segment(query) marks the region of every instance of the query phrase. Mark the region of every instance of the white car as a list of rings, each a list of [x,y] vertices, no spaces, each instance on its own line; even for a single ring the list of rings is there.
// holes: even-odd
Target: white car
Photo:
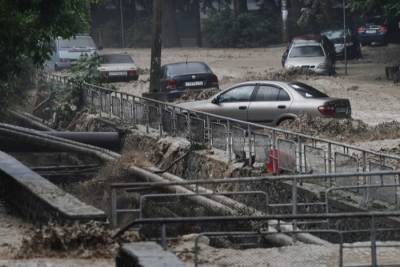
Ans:
[[[54,40],[54,49],[52,57],[54,61],[54,70],[58,70],[67,68],[71,67],[72,63],[77,60],[84,55],[91,57],[97,55],[97,49],[95,44],[92,38],[88,35],[77,35],[68,39],[64,39],[59,37]]]
[[[123,80],[127,81],[134,80],[138,80],[139,75],[137,67],[134,62],[131,56],[127,54],[104,54],[100,56],[100,66],[97,68],[100,73],[101,77],[103,81],[108,81]]]

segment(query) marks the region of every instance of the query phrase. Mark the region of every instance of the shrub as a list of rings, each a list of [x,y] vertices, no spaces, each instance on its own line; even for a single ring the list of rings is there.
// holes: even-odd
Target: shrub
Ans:
[[[279,42],[280,38],[280,23],[275,23],[279,20],[273,15],[262,12],[258,13],[251,13],[249,12],[243,13],[235,17],[229,9],[224,10],[224,11],[212,13],[208,19],[204,22],[204,32],[211,46],[216,47],[233,47],[237,48],[248,47],[260,47]]]

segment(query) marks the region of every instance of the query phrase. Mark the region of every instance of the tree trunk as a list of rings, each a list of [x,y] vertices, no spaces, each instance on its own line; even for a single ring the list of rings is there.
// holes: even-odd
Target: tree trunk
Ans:
[[[195,22],[196,38],[196,43],[198,47],[202,47],[202,36],[201,27],[200,8],[200,0],[195,0],[193,1],[192,10],[193,14],[195,18]]]
[[[181,45],[176,20],[176,4],[175,0],[163,0],[162,3],[162,26],[163,24],[162,38],[163,46],[166,47],[180,47]]]
[[[161,66],[161,19],[162,15],[161,8],[161,0],[153,0],[153,18],[152,41],[151,59],[150,78],[150,92],[153,93],[159,92],[160,88]]]
[[[247,4],[247,0],[233,0],[233,7],[235,16],[237,16],[242,13],[244,13],[248,11]]]
[[[288,41],[288,15],[287,0],[281,0],[281,5],[282,23],[282,42],[287,43]]]

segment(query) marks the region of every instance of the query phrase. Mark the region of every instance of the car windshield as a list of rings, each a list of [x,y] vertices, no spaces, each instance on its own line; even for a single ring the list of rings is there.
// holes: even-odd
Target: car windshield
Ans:
[[[324,55],[324,53],[321,47],[319,46],[298,46],[300,47],[295,47],[291,50],[290,55],[290,57],[323,57]]]
[[[344,37],[344,30],[331,30],[333,31],[329,31],[323,32],[323,36],[324,34],[328,39],[332,40],[336,39],[340,39]],[[349,30],[347,30],[347,36],[351,35],[350,34]]]
[[[182,75],[192,74],[201,73],[209,73],[211,72],[208,66],[203,63],[199,63],[191,62],[193,63],[189,63],[175,64],[167,65],[167,75],[171,77],[171,76]]]
[[[128,55],[123,55],[117,54],[115,55],[103,55],[101,56],[103,65],[104,64],[108,64],[123,63],[134,63],[133,59]]]
[[[304,97],[307,98],[325,98],[329,96],[312,87],[308,85],[301,83],[297,82],[295,83],[290,83],[289,86]]]
[[[59,45],[61,49],[80,48],[95,47],[95,45],[91,37],[89,36],[79,36],[74,38],[68,39],[59,39]]]

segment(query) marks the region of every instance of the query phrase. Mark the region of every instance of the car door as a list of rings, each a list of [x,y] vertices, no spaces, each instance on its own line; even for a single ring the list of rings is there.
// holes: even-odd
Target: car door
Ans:
[[[230,117],[241,120],[247,120],[247,115],[248,109],[250,102],[251,97],[255,88],[255,85],[243,85],[230,89],[222,93],[217,97],[216,101],[214,101],[212,109],[212,113],[223,116]]]
[[[290,96],[284,89],[274,85],[259,85],[251,100],[249,107],[248,114],[248,120],[257,123],[270,124],[274,122],[285,113],[289,112],[292,100]]]

